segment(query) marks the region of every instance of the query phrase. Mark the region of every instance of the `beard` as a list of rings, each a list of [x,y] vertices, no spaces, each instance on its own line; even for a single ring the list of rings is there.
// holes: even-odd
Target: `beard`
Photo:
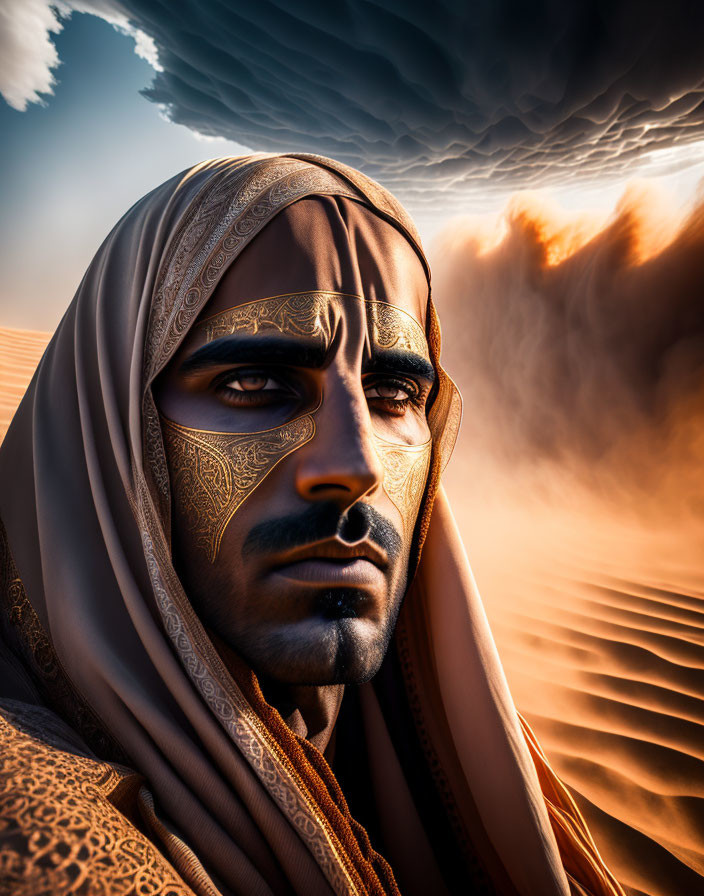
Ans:
[[[380,668],[392,638],[405,591],[405,581],[389,603],[383,620],[374,623],[358,614],[367,598],[364,592],[351,588],[324,589],[315,598],[316,615],[292,635],[291,630],[274,628],[263,631],[259,628],[242,631],[229,645],[241,656],[260,678],[281,684],[317,687],[344,684],[361,684],[370,680]]]

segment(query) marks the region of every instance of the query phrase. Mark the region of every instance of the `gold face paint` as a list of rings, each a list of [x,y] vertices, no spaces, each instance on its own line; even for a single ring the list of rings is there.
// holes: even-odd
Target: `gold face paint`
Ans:
[[[250,434],[239,434],[205,431],[185,427],[162,416],[163,431],[169,462],[173,495],[185,514],[196,544],[206,552],[211,563],[216,560],[225,530],[237,509],[284,457],[313,438],[315,426],[311,415],[305,415],[274,429]]]
[[[205,550],[211,562],[216,560],[225,530],[237,509],[283,458],[312,439],[315,433],[313,416],[315,410],[269,430],[251,433],[213,432],[189,428],[162,417],[164,437],[168,455],[174,497],[185,513],[196,543]],[[324,346],[330,345],[335,317],[342,315],[349,303],[363,303],[371,344],[382,349],[404,349],[431,360],[424,330],[410,314],[389,303],[367,300],[362,297],[327,291],[307,291],[259,299],[221,312],[197,325],[205,334],[205,343],[242,332],[249,335],[272,330],[291,336],[319,338]],[[382,487],[401,514],[405,535],[410,538],[422,499],[430,463],[432,438],[420,444],[408,444],[401,436],[398,444],[391,439],[374,433],[376,449],[384,470]]]
[[[429,348],[424,331],[418,323],[411,315],[395,306],[388,303],[378,301],[364,300],[367,311],[372,323],[372,335],[373,341],[378,347],[386,349],[395,348],[408,350],[421,356],[426,360],[430,361]]]
[[[432,439],[420,446],[400,446],[375,437],[377,452],[384,468],[383,489],[402,515],[404,534],[408,539],[412,535],[417,515],[420,508],[430,464]]]
[[[229,309],[203,321],[199,326],[205,333],[205,343],[240,332],[255,334],[264,330],[274,330],[288,335],[321,336],[326,346],[331,340],[330,319],[335,310],[340,315],[348,302],[364,303],[371,327],[372,342],[380,348],[403,348],[430,360],[428,344],[422,327],[410,314],[389,303],[364,299],[359,296],[329,291],[307,291],[260,299]]]
[[[255,334],[263,330],[273,330],[290,335],[313,336],[320,334],[328,344],[331,338],[328,314],[331,298],[340,294],[323,291],[309,291],[271,297],[254,301],[229,309],[202,322],[199,327],[205,330],[207,343],[219,338],[241,332]]]

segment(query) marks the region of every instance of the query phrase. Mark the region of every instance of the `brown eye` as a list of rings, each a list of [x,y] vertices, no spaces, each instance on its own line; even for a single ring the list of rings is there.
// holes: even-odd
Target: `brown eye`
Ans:
[[[270,388],[277,388],[278,385],[276,381],[260,373],[242,373],[237,375],[227,382],[226,386],[237,391],[264,391],[266,387]]]
[[[266,367],[259,368],[238,368],[230,370],[214,381],[213,386],[214,391],[223,402],[233,407],[252,409],[279,406],[302,400],[305,394],[305,387],[287,372]]]
[[[388,384],[381,384],[376,387],[376,390],[380,397],[390,399],[401,399],[407,397],[407,393],[405,391],[394,385]]]
[[[403,401],[408,399],[411,394],[409,389],[403,387],[401,384],[391,381],[386,383],[380,382],[375,384],[367,388],[365,392],[368,398],[375,398],[394,401]]]

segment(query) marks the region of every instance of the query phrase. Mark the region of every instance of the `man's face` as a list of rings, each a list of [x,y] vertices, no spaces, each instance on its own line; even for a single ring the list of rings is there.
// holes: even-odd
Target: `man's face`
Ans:
[[[321,685],[366,681],[376,673],[387,649],[406,586],[411,541],[430,459],[430,435],[424,410],[434,377],[423,329],[428,282],[412,246],[392,227],[353,202],[325,199],[300,201],[275,218],[233,264],[155,388],[173,491],[173,561],[194,608],[207,628],[243,657],[259,676],[277,683]]]

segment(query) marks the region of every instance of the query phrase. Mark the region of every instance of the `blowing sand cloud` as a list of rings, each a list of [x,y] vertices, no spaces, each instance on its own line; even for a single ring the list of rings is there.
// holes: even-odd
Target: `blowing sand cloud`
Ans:
[[[464,442],[512,469],[519,464],[569,469],[594,487],[637,486],[663,500],[682,500],[692,509],[704,513],[704,489],[701,485],[701,461],[704,443],[704,203],[698,202],[685,216],[665,213],[656,196],[632,188],[603,226],[582,216],[562,217],[533,198],[516,198],[505,211],[503,235],[491,240],[482,221],[453,226],[435,247],[436,294],[442,316],[453,321],[445,339],[449,367],[461,384],[465,399]]]

